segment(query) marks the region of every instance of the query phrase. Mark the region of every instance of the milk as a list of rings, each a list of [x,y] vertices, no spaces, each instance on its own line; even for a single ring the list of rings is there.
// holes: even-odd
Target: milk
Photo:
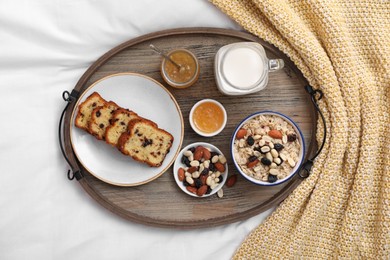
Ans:
[[[263,58],[259,54],[258,52],[250,48],[243,47],[233,49],[226,53],[223,60],[222,69],[222,73],[228,82],[232,85],[239,89],[244,89],[242,90],[251,89],[257,83],[262,79],[264,72],[264,67],[265,67]]]
[[[216,54],[214,68],[216,83],[219,90],[226,95],[245,95],[259,91],[265,88],[268,82],[269,76],[268,77],[269,72],[278,71],[284,67],[284,61],[281,59],[268,59],[264,48],[261,44],[254,42],[239,42],[226,45],[221,47]]]

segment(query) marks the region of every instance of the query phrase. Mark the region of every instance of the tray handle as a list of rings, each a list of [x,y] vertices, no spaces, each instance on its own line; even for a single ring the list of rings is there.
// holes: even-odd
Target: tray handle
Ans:
[[[63,111],[62,112],[59,123],[59,132],[58,130],[59,142],[61,150],[61,151],[64,157],[71,169],[69,170],[68,171],[67,176],[69,180],[73,180],[75,177],[77,181],[83,178],[83,176],[77,164],[77,163],[72,164],[65,151],[64,144],[63,146],[62,125],[64,117],[64,116],[70,104],[78,99],[80,93],[76,90],[74,88],[70,94],[67,90],[62,93],[62,97],[67,103]]]
[[[325,120],[324,116],[319,107],[317,101],[323,98],[323,93],[322,91],[318,89],[314,90],[310,85],[306,85],[305,88],[306,92],[311,96],[311,100],[316,110],[319,114],[323,123],[324,129],[324,133],[322,143],[320,147],[317,151],[316,154],[309,159],[304,163],[303,163],[298,172],[298,175],[302,178],[307,178],[310,174],[311,169],[313,165],[313,163],[315,159],[321,152],[325,144],[327,132],[327,129]]]

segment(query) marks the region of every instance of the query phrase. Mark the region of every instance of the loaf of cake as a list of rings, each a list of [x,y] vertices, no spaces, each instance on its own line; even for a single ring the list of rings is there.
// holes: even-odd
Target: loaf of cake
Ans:
[[[75,126],[79,128],[83,129],[100,140],[104,140],[109,144],[118,148],[124,154],[130,156],[136,160],[147,164],[153,167],[157,167],[161,166],[172,145],[174,139],[172,135],[163,129],[158,128],[158,125],[152,121],[139,116],[138,114],[128,109],[122,108],[112,101],[107,101],[100,96],[97,92],[94,92],[89,96],[79,105],[77,114],[75,120]]]
[[[152,167],[158,167],[162,164],[172,145],[174,139],[172,135],[166,131],[160,128],[153,122],[143,118],[129,120],[128,130],[121,135],[118,141],[118,148],[123,154],[131,156],[135,160],[145,163]]]
[[[75,123],[76,127],[83,129],[87,131],[88,131],[88,127],[92,112],[96,107],[103,106],[106,102],[106,100],[101,97],[97,92],[93,92],[91,95],[86,98],[84,102],[82,102],[79,106],[78,112],[75,119]]]
[[[118,108],[113,114],[111,120],[111,124],[106,128],[104,138],[106,142],[107,143],[113,146],[117,147],[119,137],[120,137],[122,133],[126,132],[129,121],[133,119],[140,118],[136,113],[127,109],[122,108]]]
[[[92,111],[90,120],[88,126],[88,132],[100,140],[104,140],[106,128],[111,124],[113,115],[116,110],[120,108],[119,107],[115,102],[112,101],[108,101],[110,102],[104,102],[106,103],[102,106],[97,107]]]

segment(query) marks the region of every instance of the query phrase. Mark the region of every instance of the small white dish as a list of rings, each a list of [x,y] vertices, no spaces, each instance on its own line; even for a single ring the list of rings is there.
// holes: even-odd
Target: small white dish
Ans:
[[[229,164],[225,163],[225,171],[221,172],[222,180],[215,188],[211,190],[211,192],[202,196],[199,196],[187,190],[187,189],[183,182],[179,180],[178,173],[179,168],[183,168],[184,170],[187,166],[182,162],[183,155],[184,157],[184,152],[188,150],[193,147],[202,146],[208,149],[212,152],[216,152],[221,155],[223,155],[223,153],[215,146],[209,143],[201,142],[197,142],[188,145],[181,150],[176,159],[173,168],[173,172],[174,178],[177,184],[182,191],[187,194],[193,197],[202,198],[208,197],[211,196],[216,193],[223,187],[227,179],[228,171],[228,165]]]
[[[219,102],[215,100],[211,99],[204,99],[197,102],[192,108],[189,115],[189,121],[192,128],[196,133],[202,136],[206,137],[210,137],[214,136],[218,134],[225,128],[227,121],[227,114],[226,110],[223,105]],[[202,117],[204,121],[199,121],[199,117]],[[207,129],[209,123],[211,130]]]

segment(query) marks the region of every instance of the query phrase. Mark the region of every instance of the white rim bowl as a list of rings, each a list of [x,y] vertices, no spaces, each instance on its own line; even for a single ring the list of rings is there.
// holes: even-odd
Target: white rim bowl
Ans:
[[[225,128],[227,121],[227,114],[226,110],[223,105],[219,102],[215,100],[211,99],[204,99],[199,101],[198,101],[192,108],[189,115],[189,121],[192,129],[198,134],[205,137],[210,137],[214,136],[218,134]],[[224,116],[224,120],[223,123],[219,129],[211,133],[205,133],[198,129],[193,121],[193,116],[194,112],[197,107],[206,102],[210,102],[215,104],[220,107],[223,112]]]
[[[301,166],[303,162],[305,154],[305,144],[303,135],[301,131],[295,122],[287,116],[282,114],[278,112],[270,111],[261,111],[250,115],[241,121],[236,128],[231,139],[230,148],[232,159],[234,164],[236,168],[242,176],[251,182],[258,185],[267,186],[273,186],[281,184],[287,181],[293,177],[297,173]],[[272,183],[259,180],[245,174],[241,169],[241,168],[236,161],[234,155],[234,149],[233,149],[235,137],[239,129],[249,120],[259,115],[271,115],[280,117],[289,123],[294,129],[297,134],[298,139],[300,143],[301,148],[299,152],[299,159],[295,166],[287,177],[283,179],[278,180]]]
[[[185,168],[186,166],[185,164],[181,162],[182,157],[184,152],[188,150],[192,147],[202,146],[209,149],[213,152],[217,152],[222,155],[224,154],[215,146],[209,143],[201,142],[197,142],[188,145],[181,150],[176,159],[174,163],[173,172],[174,178],[177,184],[181,190],[192,197],[203,198],[211,196],[218,192],[224,185],[227,179],[228,171],[228,165],[226,162],[225,166],[225,170],[221,175],[223,176],[223,180],[219,183],[217,187],[212,190],[209,194],[204,194],[203,196],[199,196],[195,194],[188,191],[184,185],[182,181],[179,180],[178,175],[178,170],[180,167]]]

